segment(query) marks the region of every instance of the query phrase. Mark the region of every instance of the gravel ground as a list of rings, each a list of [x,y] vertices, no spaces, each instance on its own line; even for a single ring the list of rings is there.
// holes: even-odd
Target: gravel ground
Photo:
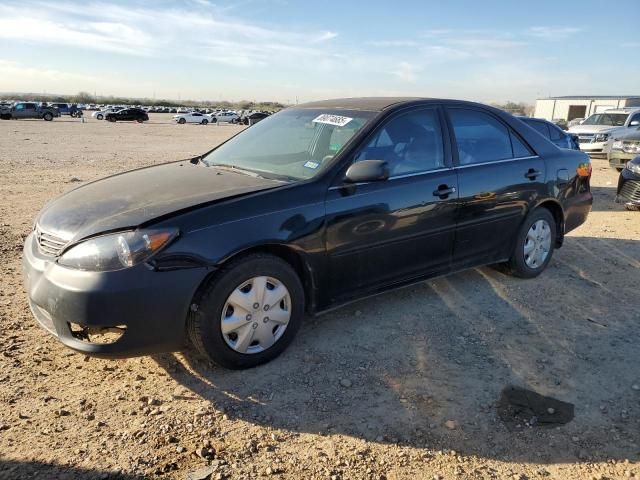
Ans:
[[[158,478],[479,479],[601,479],[640,478],[640,312],[637,289],[640,279],[640,212],[628,212],[613,202],[618,174],[601,161],[594,161],[594,208],[587,223],[570,234],[545,273],[535,280],[516,280],[490,268],[475,269],[385,294],[306,321],[292,346],[273,363],[248,371],[224,371],[189,351],[116,361],[89,358],[68,350],[40,329],[30,315],[22,286],[20,261],[22,244],[38,211],[50,198],[86,182],[121,171],[201,153],[239,130],[237,126],[172,125],[168,115],[153,115],[149,124],[107,123],[92,120],[0,121],[0,357],[0,478]],[[564,426],[546,426],[529,418],[527,423],[499,415],[498,404],[502,390],[513,384],[575,405],[575,418]]]

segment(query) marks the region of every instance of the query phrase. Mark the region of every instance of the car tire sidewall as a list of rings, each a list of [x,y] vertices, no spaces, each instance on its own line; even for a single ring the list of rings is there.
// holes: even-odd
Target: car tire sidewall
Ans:
[[[47,121],[52,121],[53,117],[54,116],[50,113],[45,113],[43,117],[44,120]]]
[[[304,314],[304,292],[301,281],[292,267],[282,259],[269,255],[251,255],[232,264],[213,279],[200,300],[199,306],[196,312],[192,312],[190,320],[190,337],[200,351],[216,363],[226,368],[235,369],[251,368],[274,359],[291,343],[301,325]],[[269,276],[277,279],[285,285],[289,292],[291,300],[291,317],[286,329],[281,338],[273,345],[263,352],[252,354],[242,354],[233,350],[225,341],[220,326],[222,311],[228,298],[235,289],[244,282],[256,276]],[[193,327],[197,327],[198,332],[194,332]]]
[[[180,118],[178,121],[179,124],[185,124],[186,122],[187,121],[183,118]]]
[[[97,115],[96,118],[98,120],[103,120],[104,116],[102,115]]]
[[[202,125],[206,125],[208,124],[208,120],[207,119],[203,119],[201,123]]]
[[[538,208],[530,213],[522,224],[518,232],[512,257],[509,263],[511,273],[522,278],[533,278],[538,276],[545,270],[553,255],[555,248],[555,241],[557,237],[557,228],[555,220],[550,211],[545,208]],[[532,268],[527,265],[524,256],[524,244],[529,230],[533,224],[540,220],[544,220],[549,224],[551,231],[551,242],[550,249],[546,258],[542,265],[536,268]]]

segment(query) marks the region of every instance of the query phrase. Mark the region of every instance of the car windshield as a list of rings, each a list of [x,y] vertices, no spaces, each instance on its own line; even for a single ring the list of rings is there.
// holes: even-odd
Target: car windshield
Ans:
[[[629,114],[619,113],[601,113],[592,115],[582,122],[582,125],[594,125],[617,126],[624,126],[626,120]]]
[[[267,177],[301,180],[308,179],[320,173],[342,149],[345,144],[369,121],[375,116],[377,112],[341,110],[288,108],[263,120],[234,137],[205,156],[202,160],[208,166],[221,166],[232,167],[242,170],[248,170]]]

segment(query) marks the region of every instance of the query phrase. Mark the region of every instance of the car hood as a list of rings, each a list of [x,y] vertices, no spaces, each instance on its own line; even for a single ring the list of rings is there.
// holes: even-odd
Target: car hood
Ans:
[[[640,140],[640,129],[633,129],[628,132],[621,132],[615,136],[615,139],[620,140],[630,140],[635,141]]]
[[[45,206],[37,221],[38,228],[69,243],[103,232],[136,227],[149,221],[197,206],[284,185],[281,181],[266,179],[192,163],[188,160],[149,167],[119,174],[87,184],[60,196]]]
[[[569,128],[568,132],[577,134],[596,133],[604,133],[616,130],[625,127],[621,127],[602,125],[577,125]]]

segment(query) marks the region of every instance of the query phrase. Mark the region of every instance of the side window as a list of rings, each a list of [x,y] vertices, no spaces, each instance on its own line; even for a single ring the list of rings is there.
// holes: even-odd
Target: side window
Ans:
[[[376,132],[364,148],[356,157],[356,161],[370,159],[387,161],[391,176],[395,176],[412,173],[424,172],[445,167],[442,132],[437,110],[431,109],[402,114],[388,121],[381,129]]]
[[[25,104],[17,104],[15,108],[15,110],[24,110],[25,108]]]
[[[514,158],[531,155],[530,149],[505,125],[492,116],[483,112],[458,108],[448,109],[456,140],[460,165],[466,165]]]
[[[28,109],[36,109],[36,104],[32,103],[23,104],[26,106],[23,108]]]

